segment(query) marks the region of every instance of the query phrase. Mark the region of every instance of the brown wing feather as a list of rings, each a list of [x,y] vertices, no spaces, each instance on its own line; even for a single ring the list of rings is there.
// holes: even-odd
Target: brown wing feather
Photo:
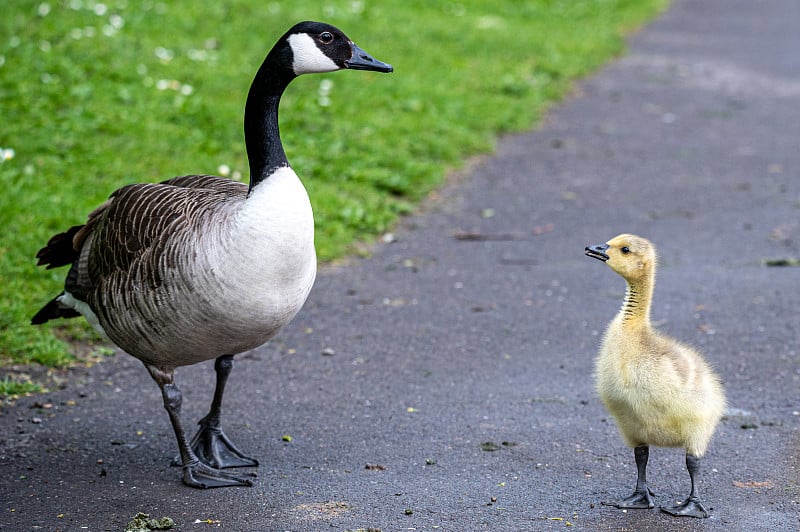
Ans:
[[[85,225],[72,227],[67,231],[54,236],[37,254],[40,265],[46,265],[50,268],[71,264],[64,287],[78,299],[93,304],[91,294],[96,292],[106,279],[113,275],[118,279],[129,275],[137,277],[129,280],[135,284],[144,283],[153,288],[161,284],[159,260],[170,260],[167,255],[162,256],[168,235],[184,232],[200,217],[208,215],[223,203],[242,200],[246,197],[248,189],[246,184],[215,176],[194,175],[177,177],[157,184],[136,184],[123,187],[114,192],[108,200],[90,214]],[[36,315],[35,322],[40,323],[58,317],[73,317],[75,311],[56,312],[58,305],[54,299]]]
[[[62,233],[58,233],[51,238],[46,245],[37,252],[36,257],[38,259],[37,266],[45,266],[50,269],[70,264],[76,260],[86,234],[90,232],[94,221],[98,219],[111,201],[109,199],[89,214],[87,224],[74,226]],[[207,175],[188,175],[165,180],[160,184],[183,188],[202,189],[212,190],[235,196],[247,191],[247,185],[230,179]]]
[[[160,257],[165,260],[170,260],[168,256],[161,257],[168,235],[185,232],[199,218],[207,215],[222,203],[246,197],[247,186],[238,182],[234,188],[227,184],[236,182],[205,176],[187,176],[162,183],[131,185],[118,190],[112,197],[112,203],[104,213],[103,220],[92,233],[92,244],[88,257],[88,274],[93,283],[114,272],[129,271],[134,263],[144,263],[136,272],[146,277],[137,280],[146,282],[151,287],[159,286],[158,268],[153,267],[156,261],[151,257]]]
[[[207,175],[189,175],[172,178],[161,182],[162,184],[180,187],[206,189],[215,190],[226,194],[237,195],[248,190],[248,185],[231,179]]]

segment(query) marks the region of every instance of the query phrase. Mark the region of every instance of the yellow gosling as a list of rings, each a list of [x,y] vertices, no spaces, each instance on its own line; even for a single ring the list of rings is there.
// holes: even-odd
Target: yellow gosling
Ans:
[[[636,488],[630,496],[617,501],[603,503],[620,508],[654,508],[653,494],[647,486],[646,469],[650,445],[662,447],[683,447],[686,451],[686,465],[691,481],[691,491],[685,502],[673,507],[661,507],[662,511],[675,516],[708,517],[709,513],[700,501],[696,480],[699,464],[725,408],[725,398],[719,379],[697,351],[656,331],[649,320],[658,254],[650,241],[634,235],[622,234],[603,244],[585,247],[585,254],[604,262],[627,281],[627,290],[621,310],[608,326],[596,363],[596,384],[599,395],[607,410],[612,415],[625,442],[634,449],[637,472]]]

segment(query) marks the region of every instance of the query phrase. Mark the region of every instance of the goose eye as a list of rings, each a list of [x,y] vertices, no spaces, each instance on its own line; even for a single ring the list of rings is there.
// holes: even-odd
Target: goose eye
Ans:
[[[327,31],[320,34],[320,41],[324,44],[329,44],[333,41],[334,37],[332,33]]]
[[[621,248],[621,252],[624,254],[626,254],[630,253],[630,251],[629,247],[625,246]]]

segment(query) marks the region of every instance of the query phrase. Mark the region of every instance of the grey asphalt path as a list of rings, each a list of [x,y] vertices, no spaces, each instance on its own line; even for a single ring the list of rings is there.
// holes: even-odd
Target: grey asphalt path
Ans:
[[[3,408],[0,418],[0,526],[4,530],[121,530],[138,511],[173,518],[182,530],[565,530],[742,530],[797,530],[800,526],[800,302],[800,267],[767,266],[764,259],[798,259],[800,252],[800,4],[796,0],[677,0],[665,15],[631,39],[631,52],[584,82],[535,132],[502,138],[494,155],[477,161],[437,194],[423,213],[403,221],[393,242],[376,245],[373,257],[323,269],[305,310],[273,343],[238,358],[225,403],[228,434],[262,462],[253,488],[198,491],[181,486],[178,469],[167,467],[176,446],[156,388],[138,362],[122,354],[88,371],[77,371],[65,389]],[[705,521],[672,518],[655,510],[619,511],[599,503],[631,492],[635,478],[632,450],[625,448],[593,391],[592,364],[602,330],[620,306],[625,283],[602,264],[583,256],[583,246],[604,241],[620,232],[635,232],[654,240],[662,257],[652,316],[662,330],[699,347],[723,378],[733,413],[723,422],[702,465],[701,493],[714,515]],[[689,491],[682,450],[653,449],[648,474],[659,504],[671,504]],[[210,401],[213,373],[210,363],[179,370],[186,419],[199,419]]]

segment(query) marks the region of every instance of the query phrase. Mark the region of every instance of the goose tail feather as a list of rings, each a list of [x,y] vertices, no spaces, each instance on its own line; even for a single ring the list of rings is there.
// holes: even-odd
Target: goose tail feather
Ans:
[[[77,259],[78,254],[74,244],[75,235],[85,226],[82,225],[72,227],[65,232],[54,235],[48,242],[46,246],[42,248],[37,252],[36,257],[38,259],[37,266],[41,266],[45,265],[50,269],[71,264]]]
[[[51,320],[59,318],[71,318],[80,316],[81,314],[74,309],[63,305],[59,300],[64,295],[63,293],[49,301],[44,307],[43,307],[32,317],[31,322],[32,325],[39,325]]]

